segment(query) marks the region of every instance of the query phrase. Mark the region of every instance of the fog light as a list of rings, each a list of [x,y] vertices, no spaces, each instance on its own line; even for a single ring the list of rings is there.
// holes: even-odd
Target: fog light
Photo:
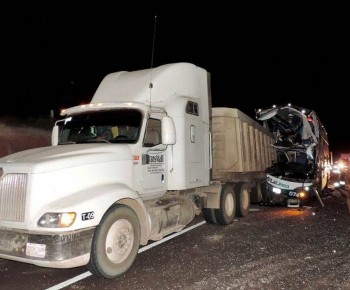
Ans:
[[[304,199],[302,198],[306,198],[306,193],[304,191],[300,191],[302,192],[299,192],[299,198]]]

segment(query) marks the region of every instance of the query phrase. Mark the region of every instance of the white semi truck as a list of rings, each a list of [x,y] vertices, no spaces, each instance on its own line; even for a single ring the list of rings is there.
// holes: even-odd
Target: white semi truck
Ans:
[[[176,63],[138,71],[111,73],[104,78],[89,104],[73,107],[62,111],[63,119],[56,122],[52,132],[52,146],[31,149],[6,156],[0,159],[0,258],[8,259],[53,268],[70,268],[85,265],[96,276],[111,278],[119,276],[131,267],[141,245],[145,245],[152,240],[159,240],[171,233],[180,231],[198,215],[202,213],[205,220],[210,223],[224,225],[230,224],[236,216],[244,216],[248,214],[250,202],[261,200],[266,178],[264,171],[275,158],[271,132],[235,108],[211,108],[209,72],[190,63]]]

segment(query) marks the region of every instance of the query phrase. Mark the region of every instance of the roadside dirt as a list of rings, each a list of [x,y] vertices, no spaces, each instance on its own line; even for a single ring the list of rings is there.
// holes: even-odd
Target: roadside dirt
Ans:
[[[23,121],[15,118],[0,118],[0,157],[13,153],[28,149],[50,145],[51,139],[51,131],[47,129],[35,128],[36,127],[26,126]]]

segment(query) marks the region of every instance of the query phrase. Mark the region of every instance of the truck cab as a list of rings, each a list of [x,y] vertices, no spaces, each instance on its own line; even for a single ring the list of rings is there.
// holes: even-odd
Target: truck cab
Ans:
[[[62,119],[57,121],[52,131],[52,146],[42,147],[11,154],[0,159],[0,229],[0,257],[21,261],[47,267],[69,268],[88,264],[91,271],[103,277],[114,277],[124,272],[131,264],[137,253],[138,246],[147,244],[149,240],[158,240],[171,232],[178,231],[187,225],[200,210],[194,201],[194,194],[179,192],[209,185],[210,162],[210,150],[208,73],[203,69],[187,62],[161,66],[157,68],[128,72],[111,73],[103,79],[90,103],[66,109],[61,112]],[[114,253],[107,252],[114,247],[104,244],[119,240],[121,247]],[[107,258],[115,264],[114,269],[104,264]],[[106,252],[105,256],[97,255],[101,250]]]

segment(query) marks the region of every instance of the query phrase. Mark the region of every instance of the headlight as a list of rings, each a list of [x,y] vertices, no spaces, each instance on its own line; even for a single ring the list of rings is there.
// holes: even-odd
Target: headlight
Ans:
[[[277,194],[281,194],[281,192],[282,192],[280,188],[273,187],[272,190],[273,192]]]
[[[76,215],[76,213],[72,212],[69,212],[65,213],[47,213],[42,216],[38,222],[38,225],[42,227],[53,228],[63,228],[68,227],[72,225],[75,219]]]

